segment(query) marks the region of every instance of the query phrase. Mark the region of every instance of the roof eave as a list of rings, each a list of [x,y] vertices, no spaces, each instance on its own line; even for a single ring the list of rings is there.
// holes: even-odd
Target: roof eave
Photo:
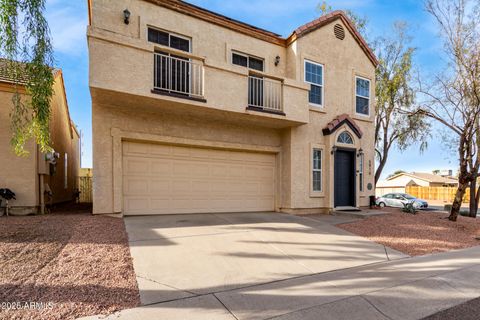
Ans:
[[[379,62],[375,55],[364,39],[351,21],[346,15],[343,11],[337,10],[327,15],[322,18],[317,19],[317,22],[314,21],[296,29],[286,40],[287,45],[289,45],[295,41],[338,19],[341,19],[348,29],[356,41],[360,46],[371,62],[375,66],[373,67],[378,67]],[[306,28],[303,31],[302,28]]]

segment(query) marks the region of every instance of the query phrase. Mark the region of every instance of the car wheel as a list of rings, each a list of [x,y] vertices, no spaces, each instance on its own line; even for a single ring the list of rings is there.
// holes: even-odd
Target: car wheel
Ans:
[[[386,204],[384,202],[380,202],[379,205],[380,208],[382,208],[386,207]]]

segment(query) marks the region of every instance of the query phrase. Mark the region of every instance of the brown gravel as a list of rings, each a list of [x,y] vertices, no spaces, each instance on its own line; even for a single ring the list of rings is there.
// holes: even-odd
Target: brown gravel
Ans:
[[[0,319],[74,319],[78,317],[99,314],[108,314],[118,310],[138,306],[140,302],[138,290],[130,254],[123,219],[94,216],[87,213],[55,213],[50,215],[21,217],[0,217],[0,304]],[[41,310],[30,309],[16,310],[5,310],[5,304],[13,302],[33,302],[51,304]]]
[[[471,300],[456,306],[437,313],[433,315],[424,318],[421,320],[478,320],[480,317],[480,298],[476,298],[478,299]]]
[[[480,241],[475,239],[480,235],[480,219],[475,219],[459,216],[457,222],[452,222],[446,219],[447,214],[436,212],[424,212],[413,215],[401,212],[396,210],[391,213],[384,215],[372,217],[351,223],[338,225],[341,228],[412,256],[416,256],[453,250],[466,248],[480,245]]]

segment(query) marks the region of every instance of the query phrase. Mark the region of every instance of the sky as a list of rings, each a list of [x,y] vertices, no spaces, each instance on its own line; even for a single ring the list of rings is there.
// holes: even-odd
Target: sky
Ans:
[[[91,99],[88,84],[88,54],[86,36],[88,17],[86,0],[47,0],[47,18],[51,31],[55,50],[56,66],[63,69],[71,117],[82,132],[82,167],[92,167]],[[378,36],[388,35],[394,22],[400,20],[407,21],[412,31],[413,40],[412,44],[417,50],[414,59],[415,67],[423,74],[430,74],[441,68],[444,63],[442,56],[442,46],[435,23],[424,9],[422,0],[331,0],[327,2],[333,9],[350,10],[368,19],[367,36],[372,39]],[[238,20],[287,36],[297,27],[318,17],[317,4],[322,0],[237,0],[233,1],[219,0],[189,0],[188,2],[225,15]],[[428,143],[428,149],[420,154],[418,145],[413,145],[405,151],[393,149],[383,173],[383,177],[397,170],[430,172],[436,169],[451,169],[456,171],[458,167],[454,151],[446,148],[440,137],[445,130],[438,126],[432,129],[431,138]]]

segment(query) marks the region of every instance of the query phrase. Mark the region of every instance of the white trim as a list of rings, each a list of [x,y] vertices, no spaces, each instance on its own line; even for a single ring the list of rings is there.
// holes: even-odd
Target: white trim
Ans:
[[[363,117],[370,117],[371,111],[371,85],[372,81],[369,79],[361,76],[355,75],[355,88],[354,95],[355,93],[354,105],[354,109],[355,115]],[[369,97],[364,96],[357,94],[357,79],[368,81],[369,85]],[[357,96],[366,99],[368,99],[368,114],[358,113],[357,110],[356,98]]]
[[[309,105],[313,107],[322,108],[323,110],[325,103],[325,89],[324,91],[325,83],[325,68],[324,64],[318,63],[311,60],[305,58],[304,60],[303,77],[304,82],[315,86],[321,87],[322,100],[322,104],[319,104],[313,103],[309,101]],[[322,83],[321,85],[307,81],[306,78],[306,64],[309,63],[319,66],[322,68],[322,76],[321,74],[322,79]],[[309,92],[310,94],[311,88],[311,87],[310,87]]]
[[[311,149],[310,158],[311,158],[310,175],[310,189],[313,195],[314,194],[319,194],[323,193],[324,169],[323,171],[324,165],[324,149],[320,147],[313,146]],[[320,190],[314,190],[314,183],[313,176],[314,172],[320,172]],[[319,151],[320,153],[320,169],[315,169],[314,166],[314,157],[315,151]]]

